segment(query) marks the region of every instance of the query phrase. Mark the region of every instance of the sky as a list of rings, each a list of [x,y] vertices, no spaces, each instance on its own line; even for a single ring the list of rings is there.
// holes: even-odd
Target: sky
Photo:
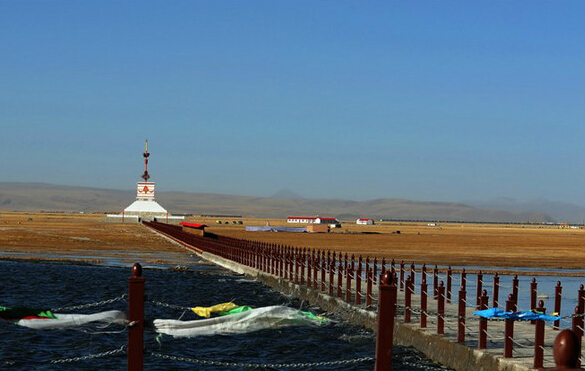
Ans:
[[[539,198],[585,205],[585,1],[88,1],[0,1],[0,182],[34,182],[133,190],[143,169],[144,140],[149,140],[149,169],[158,191],[206,192],[267,197],[284,188],[306,197],[360,200],[387,198],[454,202],[508,197],[523,201]]]

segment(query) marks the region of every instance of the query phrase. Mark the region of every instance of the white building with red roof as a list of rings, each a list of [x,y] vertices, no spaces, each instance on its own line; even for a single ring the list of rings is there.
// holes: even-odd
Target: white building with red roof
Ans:
[[[357,225],[374,225],[375,223],[373,219],[369,218],[358,218],[356,222]]]
[[[314,224],[326,224],[333,228],[337,228],[341,227],[341,223],[335,218],[319,217],[297,216],[288,216],[287,219],[287,223],[291,223]]]

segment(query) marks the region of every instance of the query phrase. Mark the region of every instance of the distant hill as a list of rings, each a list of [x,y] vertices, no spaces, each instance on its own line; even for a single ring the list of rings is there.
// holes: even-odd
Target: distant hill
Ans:
[[[530,213],[539,212],[545,210],[550,217],[559,222],[567,222],[584,224],[585,220],[585,207],[569,203],[546,200],[541,198],[523,202],[520,202],[510,198],[498,198],[492,200],[480,202],[476,201],[470,201],[465,203],[481,208],[492,208],[515,213]]]
[[[271,196],[270,195],[271,198],[284,199],[303,199],[303,197],[297,193],[289,189],[282,189],[277,192]]]
[[[557,220],[542,211],[509,211],[492,208],[472,206],[461,203],[429,202],[412,201],[399,199],[380,199],[364,201],[358,201],[327,199],[308,199],[302,198],[291,191],[273,195],[279,197],[253,197],[204,193],[162,192],[157,193],[157,201],[172,213],[241,215],[249,217],[284,218],[290,215],[311,215],[332,216],[348,221],[362,216],[377,219],[426,220],[449,221],[512,222],[553,222]],[[0,183],[0,211],[32,211],[99,212],[119,213],[135,199],[135,191],[130,191],[67,186],[38,183]]]

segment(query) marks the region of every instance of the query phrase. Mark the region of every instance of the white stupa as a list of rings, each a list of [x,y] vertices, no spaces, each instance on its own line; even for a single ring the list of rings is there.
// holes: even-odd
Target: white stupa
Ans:
[[[169,215],[168,211],[155,201],[155,183],[147,181],[150,177],[148,170],[148,159],[149,155],[148,148],[148,140],[145,143],[145,152],[143,153],[145,168],[144,172],[141,177],[145,181],[137,182],[137,196],[135,201],[123,210],[122,214],[112,215],[108,215],[108,217],[117,218],[122,218],[123,222],[126,218],[137,221],[146,220],[155,220],[165,222],[180,220],[185,218],[181,216],[175,216]]]
[[[165,215],[169,212],[154,200],[154,192],[155,182],[137,182],[137,199],[130,205],[124,209],[124,213],[127,215],[152,213],[150,214],[161,214]]]

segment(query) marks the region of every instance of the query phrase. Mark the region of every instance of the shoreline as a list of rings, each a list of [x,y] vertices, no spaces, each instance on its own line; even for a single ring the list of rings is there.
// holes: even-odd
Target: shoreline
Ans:
[[[184,267],[187,262],[183,260],[166,260],[147,258],[142,259],[129,255],[124,257],[116,256],[112,256],[108,259],[82,258],[77,258],[59,257],[54,255],[50,257],[46,257],[29,253],[18,253],[29,256],[9,256],[3,255],[4,251],[0,251],[0,261],[27,262],[98,266],[109,266],[116,267],[128,265],[130,267],[137,262],[147,266],[152,265],[168,266],[169,268],[178,267]],[[480,271],[485,275],[492,275],[496,273],[501,276],[515,276],[513,275],[532,277],[585,277],[585,272],[542,271],[542,270],[535,271],[527,270],[523,266],[522,270],[515,270],[508,267],[490,267],[487,269],[474,268],[470,269],[465,268],[466,273],[470,275],[477,275]],[[463,267],[452,268],[453,275],[458,275],[462,273]],[[427,276],[432,277],[433,268],[427,268]],[[438,273],[443,274],[447,273],[447,268],[439,268]],[[410,270],[410,266],[405,266],[405,273],[409,274]],[[193,254],[185,253],[185,259],[191,258]],[[421,266],[416,266],[417,273],[420,273]],[[188,264],[202,264],[199,262],[188,262]],[[108,261],[117,262],[116,264],[107,264]]]

